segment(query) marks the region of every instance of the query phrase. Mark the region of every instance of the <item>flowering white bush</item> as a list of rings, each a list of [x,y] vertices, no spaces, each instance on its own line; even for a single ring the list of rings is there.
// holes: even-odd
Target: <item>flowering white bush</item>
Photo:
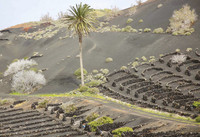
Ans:
[[[4,72],[4,76],[7,76],[11,74],[14,74],[22,70],[30,68],[31,66],[38,65],[36,62],[37,61],[32,60],[28,60],[22,59],[21,60],[17,60],[16,62],[11,63],[8,67],[8,69]]]
[[[12,90],[17,91],[15,92],[20,92],[29,93],[34,91],[40,88],[41,86],[46,84],[46,80],[43,74],[39,73],[37,73],[34,71],[30,70],[26,71],[27,70],[23,70],[13,75],[12,83],[11,87],[12,85]]]
[[[191,10],[189,5],[185,4],[187,5],[183,5],[183,7],[179,10],[175,10],[172,16],[169,21],[170,21],[170,25],[166,31],[166,32],[170,32],[174,34],[175,35],[188,35],[194,31],[193,27],[192,29],[191,27],[197,19],[197,15],[194,9]]]
[[[172,63],[178,63],[179,64],[185,62],[187,57],[185,57],[187,56],[182,54],[180,55],[173,55],[171,59]]]

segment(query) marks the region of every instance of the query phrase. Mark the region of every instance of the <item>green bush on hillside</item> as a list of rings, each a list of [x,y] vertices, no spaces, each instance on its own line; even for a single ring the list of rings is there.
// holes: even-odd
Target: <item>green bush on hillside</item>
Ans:
[[[81,69],[79,69],[81,68],[77,69],[74,73],[75,76],[80,77],[81,75]],[[84,75],[88,75],[86,74],[88,73],[86,69],[83,68],[83,71]]]
[[[62,105],[62,109],[66,112],[64,113],[72,113],[76,111],[77,109],[77,107],[73,104],[69,104],[71,105],[63,106]]]
[[[188,52],[192,51],[192,48],[187,48],[186,51]]]
[[[98,70],[94,69],[92,72],[93,74],[97,74],[98,72]]]
[[[89,123],[87,124],[91,126],[92,133],[93,132],[95,132],[97,127],[105,124],[112,123],[113,123],[113,122],[112,118],[105,116],[103,117],[102,117],[96,120]]]
[[[44,101],[38,103],[38,108],[45,108],[47,105],[49,101],[48,100],[44,100]]]
[[[5,99],[1,100],[0,98],[0,106],[4,105],[8,103],[8,100]]]
[[[132,20],[134,19],[128,18],[126,22],[128,24],[132,22],[134,21]]]
[[[93,88],[89,88],[87,91],[88,93],[93,94],[98,94],[100,92],[98,88],[94,87]]]
[[[164,30],[161,28],[157,28],[153,30],[153,33],[159,34],[160,33],[164,33]]]
[[[151,32],[151,29],[150,28],[146,28],[145,27],[144,32]]]
[[[141,19],[140,18],[139,23],[143,23],[143,19]]]
[[[161,4],[157,5],[157,8],[161,8],[163,5],[164,4]]]
[[[132,27],[128,25],[129,26],[125,26],[127,27],[121,29],[122,32],[139,32],[137,30],[132,28]]]
[[[100,71],[105,75],[109,73],[109,70],[107,69],[101,69]]]
[[[200,101],[194,101],[193,104],[194,107],[199,108],[200,106]]]
[[[107,58],[106,58],[105,62],[106,60],[106,63],[112,62],[114,60],[110,57],[109,57]]]
[[[199,123],[200,121],[200,116],[199,116],[195,118],[195,121]]]
[[[124,132],[133,132],[133,129],[129,127],[123,127],[116,129],[111,132],[115,135],[117,136],[115,137],[121,137],[121,134]]]
[[[86,121],[91,122],[95,120],[95,119],[99,117],[99,114],[94,112],[92,113],[86,117]]]
[[[126,66],[123,66],[119,69],[124,70],[128,69],[127,68]]]
[[[80,86],[79,91],[82,92],[87,92],[89,88],[88,86],[84,85],[82,86]]]
[[[86,86],[93,87],[99,86],[101,83],[101,81],[99,80],[91,80],[90,82],[85,84]]]

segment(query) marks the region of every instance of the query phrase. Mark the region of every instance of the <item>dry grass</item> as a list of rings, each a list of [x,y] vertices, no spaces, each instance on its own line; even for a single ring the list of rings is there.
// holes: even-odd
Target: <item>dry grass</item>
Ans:
[[[40,19],[41,22],[49,22],[53,21],[53,19],[49,14],[48,12],[47,14],[43,15]]]

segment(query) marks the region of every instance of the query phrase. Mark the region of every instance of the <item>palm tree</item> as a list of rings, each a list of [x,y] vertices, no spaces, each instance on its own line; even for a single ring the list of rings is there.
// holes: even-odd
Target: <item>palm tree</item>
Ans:
[[[70,25],[69,24],[69,29],[73,31],[77,36],[78,34],[79,42],[80,57],[80,61],[81,79],[81,84],[83,87],[84,83],[83,64],[82,53],[82,37],[89,34],[89,32],[94,31],[95,31],[94,23],[98,22],[97,21],[94,17],[93,15],[92,17],[91,11],[94,9],[91,9],[89,5],[85,4],[83,6],[81,2],[80,4],[76,4],[76,6],[72,6],[70,7],[71,9],[69,11],[70,13],[71,14],[66,16],[66,19]]]

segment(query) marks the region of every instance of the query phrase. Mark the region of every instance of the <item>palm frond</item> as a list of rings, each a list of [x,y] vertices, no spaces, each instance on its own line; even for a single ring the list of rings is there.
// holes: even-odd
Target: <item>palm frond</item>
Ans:
[[[65,18],[69,23],[70,24],[69,27],[70,30],[75,31],[76,34],[87,35],[89,32],[94,31],[96,30],[94,26],[96,25],[98,21],[96,20],[94,16],[92,16],[91,11],[93,10],[89,5],[80,3],[81,4],[76,4],[76,6],[71,6],[69,11],[70,15],[67,15]]]

